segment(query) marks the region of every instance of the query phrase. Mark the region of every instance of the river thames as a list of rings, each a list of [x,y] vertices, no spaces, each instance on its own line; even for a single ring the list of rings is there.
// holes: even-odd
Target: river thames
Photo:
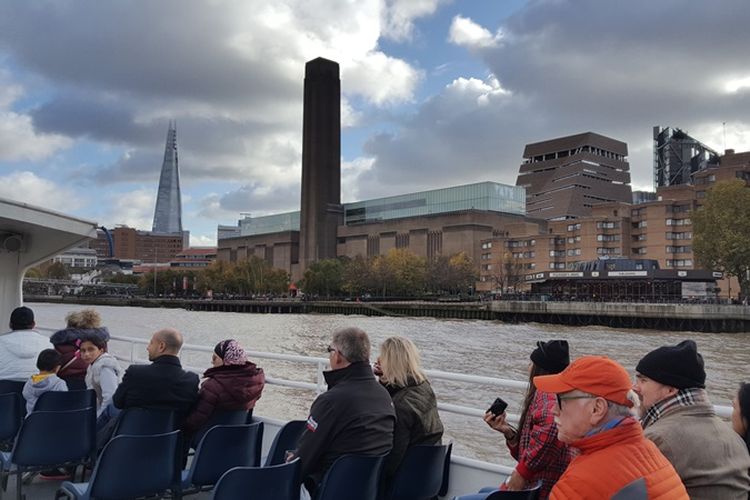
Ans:
[[[248,350],[327,357],[326,349],[333,331],[346,326],[357,326],[369,333],[373,346],[372,360],[377,356],[377,347],[386,337],[398,335],[410,338],[420,349],[424,368],[526,381],[529,355],[537,340],[568,339],[572,358],[591,354],[606,355],[620,362],[632,373],[639,359],[650,350],[688,338],[695,339],[706,363],[708,391],[714,404],[729,405],[740,381],[750,380],[750,333],[728,334],[642,330],[619,330],[602,327],[570,327],[535,323],[513,324],[492,321],[326,315],[258,314],[199,312],[171,309],[96,306],[111,334],[147,339],[158,328],[173,327],[182,332],[186,343],[210,346],[223,339],[235,338]],[[500,434],[489,429],[480,418],[441,412],[446,431],[445,440],[454,440],[454,453],[497,463],[510,463]],[[509,412],[518,414],[522,392],[488,387],[436,380],[433,385],[439,401],[484,409],[499,395],[510,403]],[[306,418],[306,412],[315,396],[312,392],[268,385],[254,412],[260,415],[286,419]],[[65,314],[83,307],[70,304],[51,304],[33,303],[37,324],[46,329],[63,328]],[[261,359],[258,363],[271,377],[315,382],[314,368]],[[190,353],[183,356],[185,365],[203,369],[210,367],[210,354]],[[123,346],[114,341],[110,349],[117,354],[126,354]],[[143,358],[146,350],[138,346]]]

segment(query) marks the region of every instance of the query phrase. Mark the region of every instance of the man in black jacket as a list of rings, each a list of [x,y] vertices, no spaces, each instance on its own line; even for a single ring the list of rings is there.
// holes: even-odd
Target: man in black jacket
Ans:
[[[328,391],[322,394],[313,402],[307,422],[307,428],[301,438],[297,454],[301,461],[301,474],[307,488],[312,492],[335,460],[344,454],[377,455],[387,454],[392,449],[395,413],[391,398],[386,390],[375,378],[369,362],[370,352],[370,342],[366,333],[358,328],[347,328],[334,333],[331,344],[328,348],[331,370],[323,373],[328,385]]]
[[[149,360],[153,362],[148,365],[132,365],[128,367],[113,397],[114,406],[120,409],[124,409],[132,407],[175,410],[179,418],[185,416],[197,400],[199,379],[197,374],[183,370],[178,355],[183,343],[182,335],[174,329],[163,329],[154,333],[147,347]]]

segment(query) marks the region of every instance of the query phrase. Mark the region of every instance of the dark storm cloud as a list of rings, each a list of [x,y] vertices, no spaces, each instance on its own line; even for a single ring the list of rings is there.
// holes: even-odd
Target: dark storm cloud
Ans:
[[[201,98],[220,103],[245,103],[253,97],[263,100],[274,94],[280,99],[296,98],[297,87],[282,75],[283,65],[264,64],[265,54],[250,60],[238,50],[230,50],[231,38],[241,28],[243,19],[227,15],[221,4],[195,3],[189,8],[180,0],[116,2],[101,2],[97,0],[4,2],[0,6],[0,44],[26,66],[55,82],[138,95],[192,99]],[[267,35],[258,28],[257,37]]]
[[[603,2],[599,0],[532,1],[501,26],[483,26],[492,33],[499,27],[504,36],[496,47],[467,46],[499,80],[510,95],[491,98],[482,106],[475,101],[483,92],[475,85],[451,86],[424,104],[415,116],[401,122],[402,128],[395,134],[373,137],[366,146],[366,152],[377,159],[372,168],[361,176],[361,182],[368,195],[382,195],[394,184],[418,187],[426,172],[428,188],[486,179],[514,183],[525,143],[591,130],[628,142],[634,183],[647,186],[651,179],[651,126],[670,125],[688,129],[721,126],[722,122],[743,123],[750,113],[750,95],[747,88],[731,94],[724,89],[728,80],[750,76],[746,51],[750,44],[750,3],[745,1],[693,2],[673,1]]]

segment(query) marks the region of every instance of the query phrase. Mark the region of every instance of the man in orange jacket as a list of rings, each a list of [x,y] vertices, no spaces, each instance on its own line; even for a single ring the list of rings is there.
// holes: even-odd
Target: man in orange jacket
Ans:
[[[538,390],[557,394],[558,405],[554,413],[560,440],[579,450],[580,455],[574,459],[551,491],[550,500],[577,499],[597,499],[609,498],[631,482],[644,480],[649,500],[689,500],[687,492],[673,467],[652,442],[645,438],[641,426],[630,412],[633,402],[628,396],[632,385],[629,375],[623,367],[607,357],[586,356],[575,361],[559,374],[534,377],[534,383]]]

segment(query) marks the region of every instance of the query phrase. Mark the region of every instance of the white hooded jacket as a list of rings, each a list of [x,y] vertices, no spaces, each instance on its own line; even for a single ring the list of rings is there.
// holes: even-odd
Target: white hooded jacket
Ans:
[[[26,380],[38,372],[36,362],[38,355],[42,350],[53,348],[48,337],[41,334],[34,330],[17,330],[0,335],[0,379],[7,379]]]

